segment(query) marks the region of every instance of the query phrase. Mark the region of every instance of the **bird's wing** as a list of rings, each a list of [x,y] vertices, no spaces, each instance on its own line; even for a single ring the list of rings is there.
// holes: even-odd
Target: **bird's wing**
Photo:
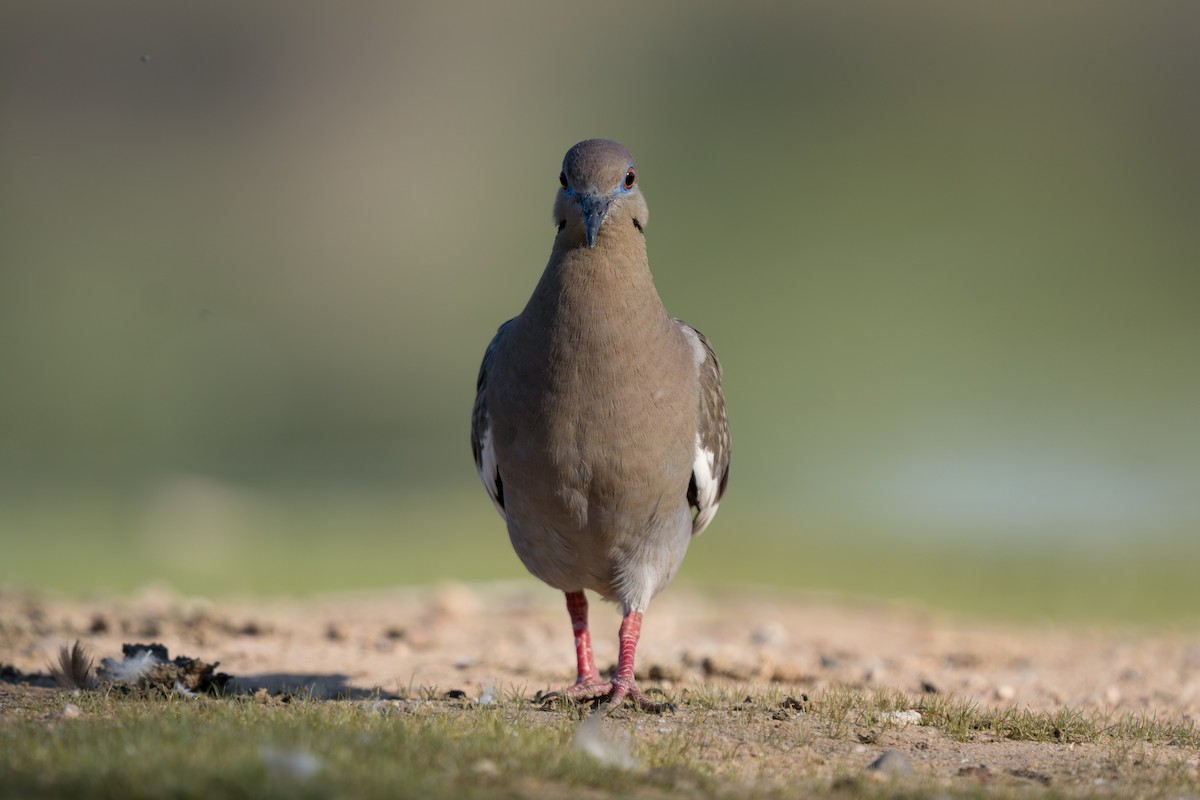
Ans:
[[[472,415],[471,443],[477,471],[484,486],[500,515],[506,519],[503,487],[497,466],[486,399],[489,372],[497,346],[509,325],[514,321],[510,319],[501,325],[486,349],[477,379],[477,392]]]
[[[708,525],[716,513],[727,486],[730,464],[730,436],[721,382],[722,372],[720,364],[706,337],[694,328],[680,320],[675,320],[692,345],[699,373],[699,407],[695,458],[691,481],[688,488],[688,501],[694,512],[693,523],[693,535],[699,535]]]

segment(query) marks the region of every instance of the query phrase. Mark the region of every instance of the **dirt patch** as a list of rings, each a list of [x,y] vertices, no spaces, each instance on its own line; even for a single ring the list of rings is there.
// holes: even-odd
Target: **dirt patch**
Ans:
[[[968,620],[897,605],[839,601],[781,592],[674,589],[658,599],[648,612],[639,654],[638,679],[680,701],[680,712],[659,717],[627,716],[616,720],[643,738],[685,736],[697,763],[720,763],[754,781],[784,780],[796,770],[851,784],[913,773],[961,785],[1051,786],[1118,783],[1133,763],[1143,775],[1163,771],[1194,781],[1198,763],[1196,748],[1167,740],[1122,746],[1073,740],[1069,726],[1043,741],[1021,741],[987,732],[955,737],[914,710],[921,698],[952,697],[982,710],[1024,709],[1118,716],[1128,713],[1188,725],[1200,720],[1200,637],[1197,630],[1013,625]],[[194,654],[231,674],[227,691],[273,695],[298,691],[324,698],[455,708],[474,703],[508,703],[566,685],[574,676],[573,648],[567,613],[556,593],[531,584],[472,587],[457,585],[286,601],[210,601],[153,589],[135,597],[76,601],[12,592],[0,594],[0,708],[44,702],[49,668],[77,638],[96,657],[115,657],[134,636],[152,636],[173,652]],[[894,691],[912,698],[912,708],[897,707],[864,722],[861,715],[835,730],[828,709],[816,725],[808,698],[844,689]],[[613,608],[594,602],[591,622],[600,665],[615,662],[618,616]],[[850,764],[859,769],[840,778]]]

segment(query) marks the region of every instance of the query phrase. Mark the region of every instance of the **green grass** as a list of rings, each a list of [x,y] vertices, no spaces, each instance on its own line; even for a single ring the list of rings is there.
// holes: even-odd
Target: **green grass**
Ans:
[[[872,779],[859,741],[902,748],[922,736],[926,754],[966,741],[987,748],[1004,741],[1028,742],[1040,748],[1039,760],[1052,765],[1076,744],[1093,747],[1084,772],[1056,771],[1050,788],[1002,772],[1004,757],[990,758],[999,776],[987,796],[1092,797],[1096,776],[1104,776],[1108,789],[1124,796],[1196,793],[1200,784],[1185,760],[1200,744],[1196,723],[1077,711],[988,710],[948,697],[911,697],[898,692],[830,689],[786,706],[783,688],[702,687],[681,692],[679,712],[661,717],[626,711],[604,723],[633,755],[633,768],[606,765],[571,745],[581,718],[576,710],[545,711],[511,693],[492,706],[443,700],[430,690],[405,700],[329,701],[251,697],[146,700],[100,691],[77,694],[31,690],[0,690],[0,796],[131,798],[148,797],[466,797],[752,797],[829,796],[916,797],[935,791],[949,797],[980,796],[981,787],[953,772],[936,774],[920,765],[914,776],[885,781]],[[921,710],[923,726],[903,726],[889,720],[889,711]]]
[[[273,797],[380,796],[475,797],[504,795],[529,776],[563,787],[627,787],[632,780],[622,771],[606,768],[570,748],[569,717],[541,715],[535,721],[525,706],[454,713],[422,706],[397,714],[387,705],[304,701],[268,705],[246,700],[130,702],[100,695],[74,698],[83,715],[76,719],[25,720],[0,727],[0,772],[7,777],[0,792],[11,797],[32,795],[114,797]],[[312,775],[304,774],[304,762],[314,765]]]

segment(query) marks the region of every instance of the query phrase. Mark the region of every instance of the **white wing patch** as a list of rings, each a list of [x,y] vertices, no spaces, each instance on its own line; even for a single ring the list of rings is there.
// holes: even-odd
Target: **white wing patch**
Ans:
[[[496,509],[502,518],[506,519],[506,513],[500,502],[498,486],[500,480],[496,460],[495,449],[492,440],[490,427],[484,431],[481,444],[480,459],[478,471],[481,480]]]
[[[697,332],[689,326],[681,323],[680,327],[692,347],[694,360],[697,366],[701,365],[707,358],[707,351]]]
[[[698,511],[693,523],[693,535],[698,535],[705,529],[717,512],[718,504],[719,480],[714,476],[715,454],[704,447],[700,435],[696,435],[696,452],[693,468],[693,478],[696,488],[696,499]]]

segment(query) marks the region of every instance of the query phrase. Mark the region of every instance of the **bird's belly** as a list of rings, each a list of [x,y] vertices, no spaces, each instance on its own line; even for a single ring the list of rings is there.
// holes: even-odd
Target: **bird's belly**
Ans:
[[[691,536],[691,516],[686,499],[693,455],[690,449],[654,446],[655,437],[640,425],[617,425],[582,414],[571,418],[571,429],[539,427],[531,416],[505,443],[497,442],[497,463],[504,483],[509,534],[515,551],[530,572],[548,584],[565,591],[588,589],[629,606],[643,605],[667,584],[680,566]],[[541,419],[564,419],[563,415],[550,414]]]

